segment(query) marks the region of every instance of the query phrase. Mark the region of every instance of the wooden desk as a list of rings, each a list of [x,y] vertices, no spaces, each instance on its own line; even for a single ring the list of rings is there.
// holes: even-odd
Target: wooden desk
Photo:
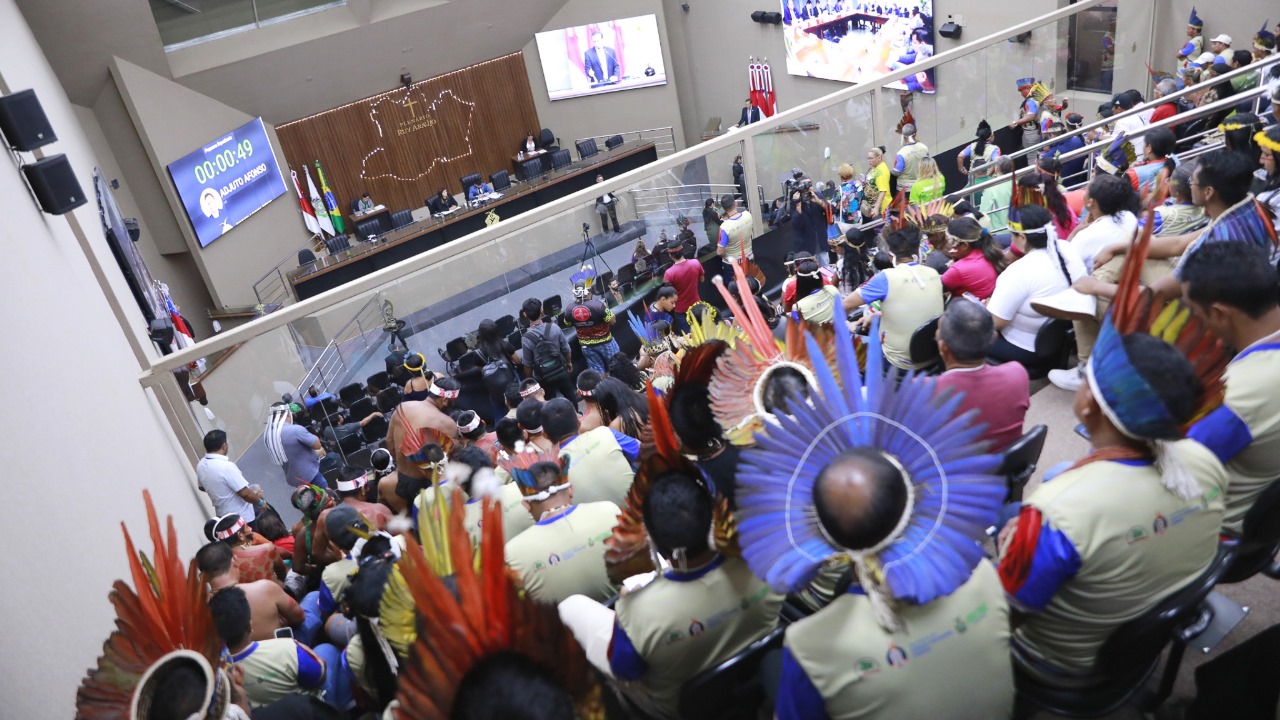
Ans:
[[[546,149],[542,149],[532,152],[527,152],[522,156],[518,153],[512,156],[513,169],[517,178],[522,168],[526,163],[539,158],[549,157],[550,153]]]
[[[820,37],[825,30],[832,29],[839,25],[852,21],[855,26],[870,24],[882,26],[890,20],[888,16],[879,15],[862,12],[856,12],[835,17],[828,20],[819,22],[804,28],[805,31]]]
[[[368,234],[362,235],[356,232],[357,224],[372,220],[377,221],[378,227],[376,234],[380,234],[391,231],[392,227],[391,213],[389,208],[384,206],[364,213],[354,212],[348,216],[350,221],[350,230],[348,234],[361,240],[365,240]]]
[[[636,140],[628,142],[546,174],[532,181],[517,183],[502,191],[503,197],[474,208],[468,208],[444,218],[430,218],[384,234],[377,243],[353,242],[349,250],[326,256],[293,271],[288,276],[298,300],[308,298],[408,258],[466,236],[485,227],[485,217],[491,209],[503,217],[510,217],[546,204],[593,185],[596,174],[617,175],[656,161],[657,151],[654,142]]]

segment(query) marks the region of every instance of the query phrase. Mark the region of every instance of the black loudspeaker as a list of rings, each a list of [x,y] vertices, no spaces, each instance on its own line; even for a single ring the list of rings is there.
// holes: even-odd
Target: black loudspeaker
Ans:
[[[47,213],[57,215],[64,214],[86,203],[87,199],[84,194],[70,164],[65,155],[61,154],[43,158],[35,163],[22,165],[22,171],[35,194],[42,210]]]
[[[761,11],[754,11],[751,15],[751,19],[755,22],[765,24],[781,24],[783,15],[779,12]]]
[[[947,39],[958,40],[961,38],[962,30],[961,26],[953,22],[948,22],[939,27],[939,34]]]
[[[0,97],[0,131],[4,136],[9,146],[19,151],[27,152],[55,142],[57,138],[41,105],[33,90],[28,89]]]

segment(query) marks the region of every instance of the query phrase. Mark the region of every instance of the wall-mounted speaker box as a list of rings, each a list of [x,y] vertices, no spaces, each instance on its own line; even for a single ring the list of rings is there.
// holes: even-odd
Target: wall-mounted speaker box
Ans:
[[[57,138],[34,91],[29,89],[0,97],[0,131],[4,136],[9,146],[19,151],[27,152],[55,142]]]
[[[65,155],[59,154],[43,158],[35,163],[22,165],[22,171],[35,194],[42,210],[47,213],[57,215],[64,214],[86,203],[87,199],[84,194],[71,166]]]
[[[962,34],[962,27],[956,23],[952,22],[947,22],[940,27],[939,32],[940,35],[948,39],[959,40]]]

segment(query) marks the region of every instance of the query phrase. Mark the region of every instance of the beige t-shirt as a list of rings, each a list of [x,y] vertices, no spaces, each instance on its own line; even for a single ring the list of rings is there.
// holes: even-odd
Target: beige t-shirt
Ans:
[[[506,563],[519,575],[529,596],[542,604],[557,604],[571,595],[580,594],[601,602],[613,596],[618,589],[608,579],[604,561],[605,539],[611,536],[620,511],[617,505],[607,501],[576,505],[566,512],[536,523],[505,544]]]

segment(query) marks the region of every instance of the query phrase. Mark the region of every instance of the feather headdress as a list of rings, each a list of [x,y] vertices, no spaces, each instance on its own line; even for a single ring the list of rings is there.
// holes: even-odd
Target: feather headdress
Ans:
[[[206,681],[197,711],[191,716],[200,720],[222,720],[229,702],[230,683],[220,666],[221,642],[216,633],[208,602],[208,591],[192,559],[184,568],[177,551],[177,535],[172,517],[168,517],[164,535],[148,490],[143,492],[155,560],[136,550],[128,529],[122,524],[132,583],[116,580],[109,598],[116,611],[116,629],[106,641],[95,669],[90,670],[76,693],[76,717],[83,720],[144,720],[150,716],[150,705],[167,670],[184,665],[194,668]]]
[[[440,506],[449,506],[448,519],[442,537],[448,538],[447,545],[433,549],[434,554],[448,554],[454,572],[446,577],[425,560],[429,554],[411,538],[399,566],[416,609],[421,628],[407,662],[401,668],[398,693],[391,711],[396,720],[445,720],[450,719],[460,686],[471,670],[485,658],[504,651],[524,656],[547,671],[573,697],[580,718],[602,717],[598,687],[581,647],[561,622],[555,606],[539,606],[522,594],[505,566],[501,511],[496,501],[483,502],[480,543],[475,547],[463,525],[464,500],[456,488]]]
[[[714,307],[707,304],[707,310],[700,313],[693,313],[691,307],[686,316],[690,330],[685,336],[685,347],[694,347],[717,341],[727,343],[731,346],[736,343],[737,339],[743,336],[741,329],[729,321],[720,321]]]
[[[589,263],[583,263],[577,271],[570,276],[570,283],[575,288],[580,286],[589,290],[593,285],[597,278],[597,273],[593,266]]]
[[[508,472],[515,481],[521,493],[527,501],[534,502],[546,500],[552,495],[569,487],[570,482],[569,475],[570,459],[568,455],[560,456],[558,448],[539,450],[534,446],[526,445],[524,451],[511,454],[501,461],[501,467]],[[539,478],[534,468],[540,465],[542,470],[551,471],[553,468],[546,465],[554,466],[554,477]]]
[[[1257,50],[1268,53],[1274,52],[1276,48],[1276,36],[1266,28],[1269,24],[1269,20],[1264,22],[1261,28],[1255,35],[1253,39],[1253,47]]]
[[[911,107],[909,106],[904,109],[904,113],[897,125],[895,132],[901,135],[905,127],[909,125],[915,128],[915,122]]]
[[[702,476],[698,468],[680,452],[680,444],[672,427],[666,404],[650,386],[647,390],[650,422],[641,439],[640,464],[611,537],[606,539],[605,562],[611,582],[620,583],[628,577],[657,569],[657,564],[647,550],[649,546],[643,519],[645,503],[650,489],[657,478],[669,472],[678,472],[701,481]]]
[[[864,389],[851,336],[844,323],[835,323],[835,362],[821,359],[817,339],[806,337],[819,389],[811,401],[766,427],[755,447],[743,451],[737,493],[740,538],[744,558],[754,572],[778,591],[790,591],[811,582],[823,562],[842,553],[853,561],[859,582],[876,607],[878,620],[888,630],[901,627],[892,606],[896,602],[924,604],[960,588],[985,555],[978,541],[996,518],[1005,494],[1005,481],[995,474],[1000,458],[986,453],[974,412],[961,413],[959,394],[935,393],[934,379],[909,374],[900,385],[869,369]],[[847,548],[836,545],[814,511],[815,484],[826,467],[851,448],[872,448],[897,468],[908,489],[908,503],[894,530],[872,548]],[[866,367],[879,368],[883,359],[878,327],[872,326]]]
[[[942,197],[926,203],[922,206],[912,204],[907,206],[905,215],[907,222],[919,228],[922,233],[929,234],[937,233],[946,231],[946,222],[954,216],[954,207]],[[938,224],[934,221],[934,216],[941,216],[947,219]]]
[[[654,356],[667,350],[667,339],[654,326],[647,316],[647,310],[642,312],[633,309],[628,315],[628,324],[636,337],[650,354]]]
[[[1117,175],[1127,170],[1137,157],[1133,144],[1126,139],[1126,133],[1122,131],[1116,134],[1108,148],[1096,156],[1096,163],[1107,174]]]
[[[1165,79],[1171,79],[1176,80],[1175,76],[1167,72],[1155,70],[1149,63],[1145,63],[1150,77],[1152,78],[1153,83],[1158,83]]]
[[[1126,436],[1151,442],[1166,487],[1187,500],[1199,494],[1198,484],[1167,450],[1167,441],[1181,439],[1188,425],[1221,404],[1224,391],[1222,374],[1230,358],[1221,341],[1178,300],[1163,306],[1152,290],[1141,286],[1140,277],[1149,249],[1155,213],[1149,209],[1141,234],[1128,255],[1119,279],[1117,293],[1103,322],[1094,350],[1085,366],[1085,375],[1094,395],[1107,418]],[[1191,419],[1184,425],[1172,416],[1159,395],[1134,367],[1123,343],[1124,336],[1138,333],[1150,334],[1175,347],[1191,362],[1201,387]]]
[[[744,332],[744,338],[718,360],[710,385],[713,413],[728,439],[735,445],[751,445],[754,441],[753,436],[773,414],[765,403],[765,394],[774,372],[784,367],[798,373],[811,388],[815,384],[802,339],[800,323],[787,321],[786,344],[780,346],[756,304],[752,302],[740,305],[718,275],[713,282],[733,313],[734,321]],[[733,268],[740,287],[746,285],[740,266],[734,264]]]
[[[1195,28],[1203,28],[1203,20],[1198,16],[1196,8],[1193,6],[1189,15],[1188,26]]]

